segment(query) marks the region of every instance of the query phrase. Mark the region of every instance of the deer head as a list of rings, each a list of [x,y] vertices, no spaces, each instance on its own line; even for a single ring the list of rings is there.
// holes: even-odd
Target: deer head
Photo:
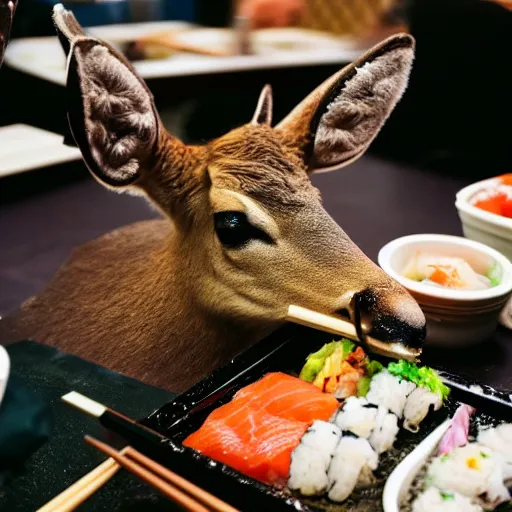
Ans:
[[[53,14],[61,43],[68,56],[67,71],[68,118],[71,132],[93,177],[109,188],[145,195],[174,226],[173,265],[193,306],[211,318],[253,326],[276,326],[284,320],[289,304],[294,303],[324,312],[348,315],[355,324],[362,340],[367,333],[383,341],[397,341],[410,347],[420,347],[425,337],[425,317],[412,297],[365,256],[323,208],[320,195],[310,182],[310,174],[340,168],[361,156],[377,134],[405,90],[413,58],[414,40],[404,33],[388,39],[323,83],[276,126],[272,128],[272,97],[270,87],[264,87],[251,122],[203,146],[188,146],[166,132],[160,120],[149,89],[127,61],[106,43],[85,35],[72,14],[57,5]]]

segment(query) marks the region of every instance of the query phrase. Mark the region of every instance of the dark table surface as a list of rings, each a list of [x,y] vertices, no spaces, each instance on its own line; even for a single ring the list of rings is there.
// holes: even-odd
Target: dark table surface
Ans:
[[[108,192],[87,175],[80,163],[41,171],[0,182],[0,230],[2,237],[0,256],[0,313],[4,314],[18,306],[21,301],[41,289],[74,246],[119,226],[157,215],[142,199]],[[57,425],[52,439],[29,459],[26,469],[0,494],[0,510],[33,510],[98,464],[102,457],[83,444],[83,434],[103,435],[94,421],[59,404],[58,397],[71,389],[77,389],[134,417],[143,417],[169,399],[168,394],[109,372],[76,358],[63,356],[45,347],[27,344],[10,347],[14,373],[25,380],[28,386],[53,404]],[[461,235],[461,227],[454,205],[455,192],[471,180],[403,166],[366,156],[346,169],[312,177],[323,195],[325,206],[335,219],[371,258],[375,259],[380,248],[391,239],[408,234],[429,232]],[[437,364],[445,363],[453,369],[474,374],[495,387],[512,389],[512,334],[499,330],[494,341],[475,349],[429,354]],[[121,474],[80,510],[157,510],[168,504],[128,475]]]

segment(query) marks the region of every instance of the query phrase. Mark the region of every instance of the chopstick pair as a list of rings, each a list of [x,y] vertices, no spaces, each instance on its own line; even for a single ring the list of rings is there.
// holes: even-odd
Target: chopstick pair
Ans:
[[[109,458],[90,472],[70,486],[43,506],[36,511],[39,512],[70,512],[78,507],[100,488],[108,482],[118,471],[120,467],[114,459]],[[124,453],[125,449],[120,453]]]
[[[36,512],[65,512],[72,511],[87,499],[111,478],[122,467],[126,469],[161,492],[167,497],[185,509],[191,512],[238,512],[238,510],[187,480],[157,463],[131,447],[127,447],[120,451],[115,450],[110,446],[87,435],[84,440],[99,450],[107,454],[110,458],[49,502]]]

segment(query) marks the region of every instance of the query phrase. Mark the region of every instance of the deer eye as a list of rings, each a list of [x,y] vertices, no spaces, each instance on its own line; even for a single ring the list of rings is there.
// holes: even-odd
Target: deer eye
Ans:
[[[215,230],[220,241],[224,246],[233,249],[241,248],[252,240],[260,240],[267,243],[273,243],[272,239],[267,233],[251,224],[244,213],[233,211],[231,212],[219,212],[214,214],[214,224]]]

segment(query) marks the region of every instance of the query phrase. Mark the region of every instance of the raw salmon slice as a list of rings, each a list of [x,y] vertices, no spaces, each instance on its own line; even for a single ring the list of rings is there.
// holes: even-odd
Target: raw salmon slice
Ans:
[[[222,462],[253,478],[269,483],[287,480],[291,459],[291,453],[300,441],[301,437],[314,420],[322,420],[327,421],[338,407],[338,401],[332,395],[326,394],[311,384],[282,373],[271,373],[254,383],[240,390],[229,403],[218,408],[210,414],[201,428],[186,439],[183,444],[200,452],[217,461]]]

